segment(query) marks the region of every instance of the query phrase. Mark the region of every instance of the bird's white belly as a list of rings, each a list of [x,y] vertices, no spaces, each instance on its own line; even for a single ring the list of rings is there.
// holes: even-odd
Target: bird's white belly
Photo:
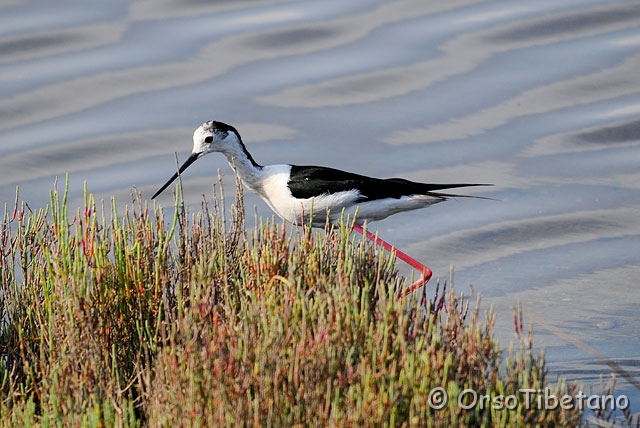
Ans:
[[[403,196],[399,198],[387,198],[361,202],[357,207],[357,222],[361,223],[366,220],[371,221],[381,220],[391,215],[402,212],[423,208],[436,203],[443,201],[444,199],[426,195],[412,195],[408,196]],[[350,209],[347,213],[351,214]]]

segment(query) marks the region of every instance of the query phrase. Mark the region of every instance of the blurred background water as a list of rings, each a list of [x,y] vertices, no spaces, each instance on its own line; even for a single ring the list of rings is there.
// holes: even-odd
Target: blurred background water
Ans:
[[[147,199],[175,170],[175,151],[182,161],[191,150],[193,129],[206,120],[215,119],[235,125],[258,162],[327,165],[367,175],[433,182],[489,182],[496,187],[472,191],[498,201],[459,199],[424,210],[399,214],[369,227],[433,269],[436,278],[447,279],[454,264],[456,289],[468,293],[470,283],[483,297],[483,309],[493,304],[498,314],[496,332],[504,346],[513,338],[512,306],[520,300],[535,329],[534,347],[546,349],[551,371],[583,383],[585,393],[600,393],[600,376],[618,370],[617,392],[629,395],[633,410],[640,410],[639,377],[640,327],[638,279],[640,272],[640,2],[572,0],[524,2],[323,0],[172,1],[154,0],[96,2],[78,1],[57,2],[8,0],[0,4],[0,202],[13,204],[16,188],[33,209],[45,205],[54,182],[70,173],[72,206],[80,205],[84,180],[100,200],[115,197],[124,205],[134,187]],[[218,168],[230,185],[234,178],[223,157],[211,155],[192,166],[183,178],[186,199],[197,211],[203,193],[209,194]],[[273,214],[255,195],[246,194],[246,206],[269,218]],[[172,206],[171,191],[158,198],[161,205]]]

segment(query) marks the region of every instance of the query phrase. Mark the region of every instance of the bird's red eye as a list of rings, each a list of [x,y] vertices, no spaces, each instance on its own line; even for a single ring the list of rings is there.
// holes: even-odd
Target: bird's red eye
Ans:
[[[207,136],[209,137],[206,137],[204,141],[209,144],[213,141],[213,137],[211,136]]]

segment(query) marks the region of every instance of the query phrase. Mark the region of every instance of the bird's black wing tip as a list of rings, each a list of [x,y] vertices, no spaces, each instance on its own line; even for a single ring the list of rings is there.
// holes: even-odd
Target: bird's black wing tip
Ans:
[[[446,184],[442,185],[444,190],[444,188],[453,188],[468,187],[489,186],[494,186],[494,184],[484,183],[457,183],[455,184]],[[445,186],[450,186],[448,187],[443,187]]]
[[[464,198],[479,199],[486,200],[499,201],[499,199],[497,199],[489,197],[470,195],[453,194],[449,193],[434,192],[430,192],[430,195],[445,198],[443,199],[456,198]]]

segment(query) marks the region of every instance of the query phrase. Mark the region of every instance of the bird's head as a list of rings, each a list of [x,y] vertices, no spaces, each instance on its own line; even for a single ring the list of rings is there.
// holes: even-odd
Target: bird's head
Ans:
[[[208,153],[215,152],[224,152],[226,147],[236,144],[239,139],[237,131],[234,127],[221,122],[209,121],[203,124],[196,129],[193,136],[193,145],[192,156],[201,157]]]
[[[208,121],[199,126],[195,131],[193,137],[193,149],[191,154],[181,166],[177,172],[152,196],[152,200],[161,193],[183,172],[193,163],[202,156],[212,152],[222,152],[241,141],[237,130],[233,127],[224,123],[215,121]]]

